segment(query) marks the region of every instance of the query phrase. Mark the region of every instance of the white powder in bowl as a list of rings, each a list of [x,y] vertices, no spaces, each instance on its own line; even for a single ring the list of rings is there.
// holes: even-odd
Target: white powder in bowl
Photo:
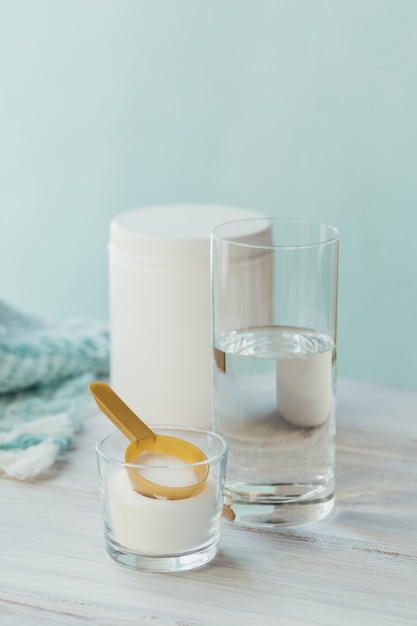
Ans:
[[[111,527],[114,540],[122,546],[141,555],[155,556],[172,555],[196,549],[210,539],[221,512],[218,508],[215,484],[209,477],[201,491],[194,496],[181,500],[153,499],[135,492],[131,485],[128,474],[124,467],[109,476],[107,487],[108,510],[110,515],[108,522]]]

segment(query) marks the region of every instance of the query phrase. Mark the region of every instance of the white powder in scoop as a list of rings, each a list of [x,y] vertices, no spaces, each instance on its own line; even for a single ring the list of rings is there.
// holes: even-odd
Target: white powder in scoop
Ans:
[[[217,502],[215,484],[208,478],[203,489],[197,495],[181,500],[153,499],[133,491],[126,468],[121,468],[109,477],[107,487],[108,509],[110,516],[109,522],[112,529],[113,539],[122,546],[143,555],[158,556],[182,553],[190,550],[194,550],[205,543],[215,531],[216,521],[221,514],[217,509]]]
[[[197,483],[198,479],[197,475],[193,468],[189,467],[185,467],[171,471],[166,466],[172,466],[177,467],[184,464],[184,461],[172,455],[149,452],[143,452],[133,461],[137,464],[144,466],[137,470],[138,474],[145,479],[160,485],[164,485],[168,487],[186,487]]]

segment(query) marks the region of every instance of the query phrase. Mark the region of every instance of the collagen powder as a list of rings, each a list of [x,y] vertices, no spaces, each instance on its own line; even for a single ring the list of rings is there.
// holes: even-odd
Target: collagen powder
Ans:
[[[209,477],[202,490],[192,497],[180,500],[157,499],[144,496],[133,490],[126,468],[121,468],[109,477],[107,496],[110,521],[115,541],[125,548],[144,555],[155,556],[169,555],[194,550],[205,543],[210,536],[210,529],[218,516],[215,486]],[[183,468],[178,472],[165,469],[158,479],[159,484],[167,484],[175,476],[175,484],[170,486],[183,486],[190,483],[190,478],[195,483],[195,471]],[[155,471],[150,465],[146,479],[156,482]],[[158,462],[152,459],[151,465]],[[162,455],[158,455],[160,464]]]

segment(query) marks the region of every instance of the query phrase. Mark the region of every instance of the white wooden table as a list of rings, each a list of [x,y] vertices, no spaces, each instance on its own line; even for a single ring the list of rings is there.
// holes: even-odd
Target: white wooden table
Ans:
[[[91,402],[91,412],[84,432],[78,436],[76,448],[51,478],[29,484],[0,478],[0,626],[29,625],[130,625],[137,624],[191,626],[211,624],[268,625],[399,625],[417,623],[417,391],[345,380],[340,380],[338,396],[337,470],[337,503],[333,517],[315,525],[272,532],[247,530],[224,522],[220,553],[212,564],[203,569],[181,574],[156,574],[134,571],[115,563],[105,554],[94,447],[95,440],[112,428]]]

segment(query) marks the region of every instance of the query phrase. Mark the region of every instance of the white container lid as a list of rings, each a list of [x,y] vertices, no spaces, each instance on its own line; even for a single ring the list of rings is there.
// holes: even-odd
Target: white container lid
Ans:
[[[206,264],[209,260],[209,248],[210,234],[214,227],[225,222],[243,219],[265,217],[262,213],[238,207],[209,204],[173,204],[150,206],[131,210],[117,215],[110,224],[110,235],[109,250],[135,262],[140,261],[160,266],[181,266],[193,264]]]

